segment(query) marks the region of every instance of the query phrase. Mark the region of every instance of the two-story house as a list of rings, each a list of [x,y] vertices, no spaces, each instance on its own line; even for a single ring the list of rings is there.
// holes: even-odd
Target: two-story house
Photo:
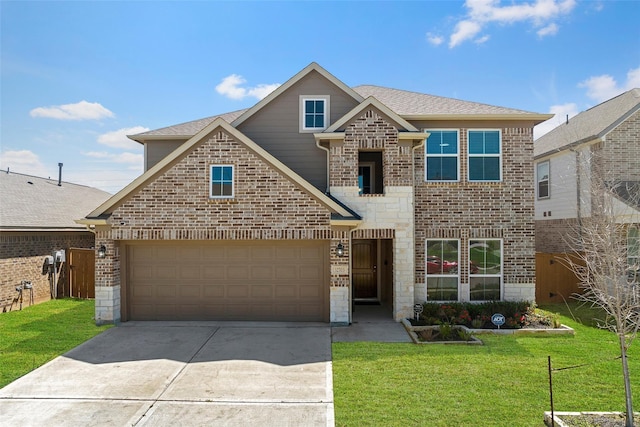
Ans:
[[[640,258],[640,235],[639,231],[640,213],[639,197],[640,191],[640,89],[635,88],[582,112],[535,141],[536,189],[535,215],[536,223],[536,251],[550,253],[570,253],[579,248],[572,241],[572,235],[579,233],[581,220],[591,215],[593,197],[603,192],[594,187],[600,180],[614,190],[611,194],[618,222],[626,225],[630,263],[637,263]]]
[[[145,173],[81,221],[95,226],[99,255],[96,268],[96,319],[97,323],[150,319],[205,319],[324,321],[336,324],[351,323],[353,302],[377,302],[390,307],[389,315],[398,320],[412,314],[413,304],[428,301],[534,300],[535,291],[533,127],[551,116],[542,114],[374,86],[349,87],[314,62],[249,109],[215,116],[130,136],[145,147]]]

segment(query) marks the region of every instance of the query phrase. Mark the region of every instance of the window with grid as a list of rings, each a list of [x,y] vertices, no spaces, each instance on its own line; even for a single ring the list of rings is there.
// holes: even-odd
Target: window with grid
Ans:
[[[326,129],[329,125],[329,96],[300,96],[300,131],[309,132]]]
[[[234,179],[234,165],[212,165],[210,168],[210,198],[234,198],[234,187],[233,183]]]
[[[550,166],[548,161],[538,163],[536,168],[537,190],[538,194],[537,195],[539,199],[546,198],[550,197],[550,172],[549,174]]]
[[[640,280],[640,227],[632,226],[627,229],[627,260],[629,268],[629,273],[630,279],[637,281]]]
[[[468,177],[469,181],[499,181],[502,179],[501,168],[501,132],[498,130],[468,130]]]
[[[426,130],[429,134],[425,146],[425,181],[458,181],[459,161],[459,134],[457,130]]]

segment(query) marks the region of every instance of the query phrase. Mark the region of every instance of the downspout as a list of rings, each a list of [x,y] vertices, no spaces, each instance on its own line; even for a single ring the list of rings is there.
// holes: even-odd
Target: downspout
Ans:
[[[330,180],[329,182],[330,174],[329,168],[330,156],[330,149],[324,147],[320,145],[320,140],[316,138],[316,146],[322,150],[326,151],[327,155],[326,158],[326,185],[325,194],[330,194]]]

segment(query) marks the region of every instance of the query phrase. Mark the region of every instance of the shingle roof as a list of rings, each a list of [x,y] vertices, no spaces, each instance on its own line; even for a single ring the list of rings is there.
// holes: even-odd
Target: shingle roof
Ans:
[[[243,113],[248,109],[245,109],[217,115],[170,126],[133,135],[134,139],[138,137],[151,136],[182,136],[191,137],[203,129],[209,124],[219,117],[230,123]]]
[[[484,115],[507,114],[535,114],[527,111],[508,108],[461,100],[390,88],[368,85],[363,85],[352,88],[363,97],[373,96],[401,116],[440,115]]]
[[[569,122],[561,125],[536,140],[534,144],[534,153],[536,157],[548,154],[554,151],[559,151],[575,143],[585,142],[605,135],[627,117],[640,108],[640,89],[635,88],[582,112],[569,120]]]
[[[537,114],[532,112],[443,97],[407,91],[370,85],[361,85],[352,89],[364,98],[373,96],[400,116],[456,115],[524,115]],[[137,140],[152,136],[184,136],[189,137],[194,135],[219,117],[230,123],[239,117],[247,110],[245,109],[209,117],[145,132],[132,136],[133,139]]]
[[[612,185],[612,189],[615,194],[622,200],[629,205],[634,207],[640,210],[640,181],[623,181]]]
[[[77,224],[73,221],[82,218],[110,197],[109,193],[91,187],[64,182],[58,187],[57,180],[53,180],[15,173],[0,172],[0,230],[85,230],[86,226]]]

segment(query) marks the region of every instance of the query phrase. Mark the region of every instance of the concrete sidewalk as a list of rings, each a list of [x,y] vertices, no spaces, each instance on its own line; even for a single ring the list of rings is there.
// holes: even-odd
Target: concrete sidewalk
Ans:
[[[0,390],[0,426],[80,426],[123,426],[214,425],[237,426],[251,425],[270,426],[334,426],[330,328],[325,324],[197,322],[129,322],[117,328],[112,328],[10,384]]]
[[[412,341],[402,324],[394,321],[389,308],[377,305],[356,305],[353,312],[353,323],[348,326],[332,328],[332,342],[354,342],[359,341],[382,342],[395,342],[412,343]]]

